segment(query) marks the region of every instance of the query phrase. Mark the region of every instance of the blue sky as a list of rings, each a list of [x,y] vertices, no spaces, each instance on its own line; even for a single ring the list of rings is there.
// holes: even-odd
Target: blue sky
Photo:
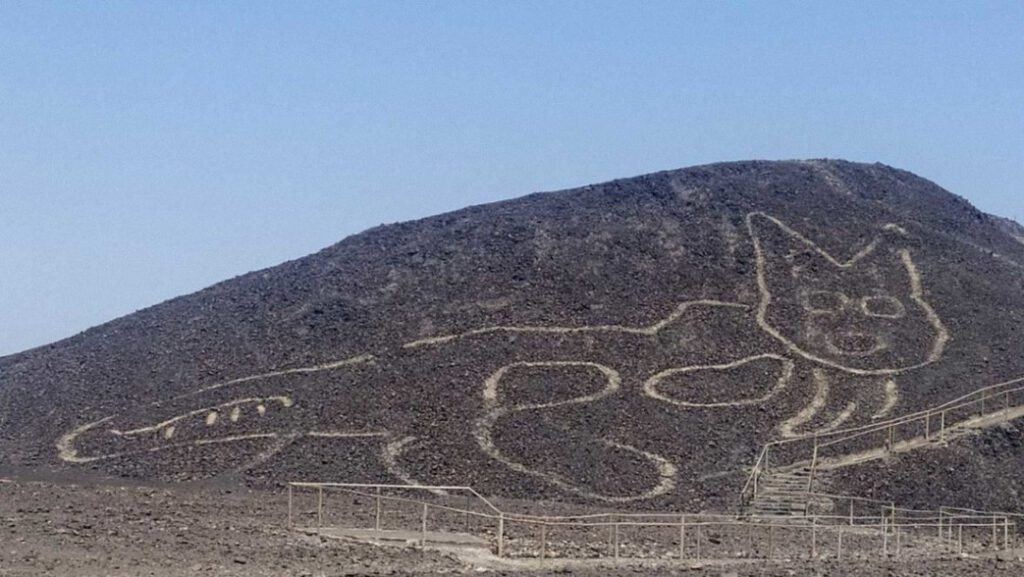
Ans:
[[[370,226],[421,217],[469,205],[655,171],[723,160],[828,157],[884,162],[928,177],[991,212],[1024,220],[1024,2],[730,2],[453,2],[11,2],[0,4],[0,355],[36,346],[226,278],[305,255]]]

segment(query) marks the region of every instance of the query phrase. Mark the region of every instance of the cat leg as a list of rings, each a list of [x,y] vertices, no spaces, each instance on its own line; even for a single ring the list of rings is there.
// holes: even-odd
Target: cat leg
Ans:
[[[860,406],[856,401],[847,401],[838,412],[829,413],[828,407],[833,395],[832,386],[832,381],[828,372],[823,369],[814,369],[812,373],[815,390],[813,395],[808,402],[797,414],[783,422],[779,427],[779,434],[784,438],[792,438],[819,435],[837,430],[852,419]]]

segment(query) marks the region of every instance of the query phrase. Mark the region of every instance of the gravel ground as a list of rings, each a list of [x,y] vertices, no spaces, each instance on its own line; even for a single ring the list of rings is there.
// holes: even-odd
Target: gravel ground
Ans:
[[[612,567],[588,564],[539,567],[535,561],[522,560],[513,565],[495,565],[483,556],[459,558],[448,553],[324,540],[288,531],[284,525],[288,505],[283,494],[234,487],[121,485],[53,479],[2,478],[0,486],[0,576],[134,576],[171,577],[190,575],[269,576],[418,575],[435,574],[496,575],[676,575],[822,577],[975,575],[980,576],[1024,575],[1024,562],[995,559],[930,560],[839,563],[832,560],[815,561],[739,562],[720,564],[709,562],[689,567],[634,564]]]

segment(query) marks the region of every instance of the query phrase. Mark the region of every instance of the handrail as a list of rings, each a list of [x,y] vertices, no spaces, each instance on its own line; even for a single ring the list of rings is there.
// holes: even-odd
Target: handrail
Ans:
[[[754,500],[757,496],[757,487],[756,489],[757,476],[760,474],[761,466],[768,452],[768,447],[766,444],[762,449],[752,468],[752,472],[748,477],[741,492],[741,501],[744,501],[749,488],[752,491]]]
[[[889,511],[913,514],[932,514],[949,515],[949,511],[959,511],[968,514],[956,514],[956,518],[991,518],[1011,516],[1024,518],[1024,513],[1008,513],[992,511],[985,511],[941,506],[937,509],[914,509],[896,506],[892,501],[881,500],[856,496],[809,491],[774,491],[772,495],[795,496],[802,496],[811,499],[817,498],[822,499],[853,501],[878,505]],[[850,515],[838,515],[834,516],[822,515],[814,515],[818,518],[834,518],[849,519]],[[853,518],[879,518],[876,516],[861,516]]]
[[[912,413],[884,421],[823,433],[811,433],[793,438],[770,441],[765,444],[754,465],[740,494],[741,503],[745,502],[750,485],[754,482],[754,478],[762,472],[762,461],[766,459],[771,448],[789,446],[796,443],[813,441],[818,449],[832,446],[874,433],[891,429],[907,424],[930,419],[932,415],[944,413],[979,403],[994,397],[1024,391],[1024,376],[981,388],[942,404],[934,406]],[[823,438],[828,440],[822,442]]]
[[[1010,520],[1010,515],[990,513],[959,515],[944,512],[905,510],[886,503],[880,515],[861,516],[845,515],[810,515],[802,518],[785,515],[769,515],[754,520],[715,514],[607,513],[566,517],[544,517],[507,515],[470,487],[457,486],[400,485],[341,483],[288,482],[288,527],[292,527],[292,488],[318,489],[317,532],[323,529],[324,489],[336,488],[347,494],[377,498],[375,530],[381,531],[382,500],[422,504],[418,541],[421,548],[435,539],[428,531],[428,507],[465,515],[465,532],[470,532],[470,516],[498,521],[496,532],[477,524],[478,537],[495,541],[499,557],[510,555],[511,544],[518,542],[519,554],[537,557],[536,532],[525,531],[507,532],[510,522],[539,528],[539,558],[543,561],[555,548],[548,548],[552,530],[559,528],[608,528],[607,539],[603,534],[597,540],[608,547],[598,557],[620,560],[620,551],[639,553],[639,558],[649,558],[650,551],[645,551],[649,536],[643,538],[641,551],[632,537],[627,537],[620,550],[620,529],[678,528],[678,539],[655,536],[653,554],[662,559],[701,559],[701,528],[748,527],[746,549],[739,547],[749,555],[765,555],[761,543],[755,548],[752,541],[755,531],[765,531],[760,538],[768,540],[767,559],[775,558],[773,537],[779,530],[808,532],[811,558],[816,558],[824,545],[822,535],[835,534],[836,557],[842,559],[843,535],[867,534],[879,540],[883,554],[891,549],[889,543],[894,543],[895,555],[899,558],[901,529],[908,545],[912,530],[937,528],[939,536],[933,539],[931,530],[925,536],[950,552],[963,553],[965,542],[976,550],[990,547],[1011,548],[1010,533],[1016,536],[1019,524]],[[379,487],[419,490],[441,489],[465,491],[493,507],[497,513],[474,511],[391,494],[369,493],[364,489]],[[987,542],[975,532],[973,538],[963,530],[973,528],[992,529],[993,541]],[[687,529],[695,530],[694,557],[688,555]],[[582,535],[583,545],[593,547],[591,538],[585,530],[572,538]],[[726,555],[736,555],[736,549],[728,549]],[[667,557],[658,547],[673,552]],[[446,524],[434,530],[449,531]],[[922,514],[922,516],[902,515],[901,512]],[[719,542],[709,538],[708,547]],[[957,527],[957,538],[953,538],[953,527]],[[1001,544],[996,536],[1002,530]],[[561,547],[563,556],[568,551]]]
[[[489,508],[496,513],[502,514],[501,510],[497,508],[494,504],[471,487],[465,486],[416,485],[386,484],[352,483],[318,482],[289,482],[288,485],[296,487],[304,487],[317,488],[326,487],[349,488],[370,488],[417,490],[436,491],[464,491],[469,493],[485,504]]]
[[[447,486],[313,482],[289,482],[288,486],[318,489],[323,488],[337,488],[355,495],[372,498],[379,497],[383,500],[426,505],[437,509],[489,519],[503,519],[507,522],[516,522],[557,526],[678,526],[680,521],[690,525],[716,525],[745,522],[738,516],[712,513],[603,513],[565,516],[531,515],[508,513],[498,508],[469,486]],[[426,502],[420,499],[382,495],[351,490],[377,487],[386,488],[420,490],[462,490],[478,497],[492,509],[492,514]],[[805,491],[778,491],[774,494],[836,499],[845,499],[882,505],[887,510],[902,513],[913,513],[925,515],[937,514],[966,519],[1006,519],[1010,517],[1024,517],[1021,513],[992,512],[944,507],[937,510],[904,508],[895,506],[888,501],[845,495]],[[816,522],[834,520],[846,522],[852,518],[848,515],[809,515]],[[805,520],[785,515],[765,515],[766,518],[786,519],[794,527],[803,526],[798,522]],[[856,520],[867,520],[894,519],[891,515],[852,516]],[[587,523],[597,519],[611,519],[602,523]],[[934,517],[918,517],[917,521],[926,521]],[[954,515],[949,512],[956,510],[968,513]],[[637,521],[643,519],[653,519],[658,521]]]
[[[872,432],[915,421],[939,412],[952,410],[973,404],[983,399],[991,398],[990,392],[998,388],[1024,383],[1024,376],[1015,379],[982,388],[942,404],[934,406],[912,413],[884,421],[821,433],[810,433],[788,439],[781,439],[770,442],[766,445],[781,446],[811,439],[815,436],[822,437],[830,437],[869,430]],[[999,390],[999,395],[1024,390],[1024,385],[1008,390]]]

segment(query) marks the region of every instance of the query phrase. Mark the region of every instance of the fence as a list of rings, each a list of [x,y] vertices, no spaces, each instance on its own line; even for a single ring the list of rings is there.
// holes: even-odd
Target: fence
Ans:
[[[873,514],[858,513],[851,507],[849,514],[749,519],[726,515],[692,514],[601,513],[565,516],[524,515],[503,511],[471,488],[331,483],[291,483],[288,487],[288,525],[293,528],[373,539],[389,537],[423,547],[435,542],[483,545],[498,557],[539,560],[562,559],[586,559],[616,561],[635,559],[674,561],[710,559],[843,559],[876,558],[879,554],[900,557],[955,555],[1015,547],[1017,517],[971,511],[916,511],[893,507],[876,507]]]
[[[763,447],[754,464],[741,493],[741,504],[746,504],[757,498],[761,477],[773,470],[783,470],[804,467],[810,470],[807,491],[813,490],[816,473],[823,469],[879,457],[893,451],[907,450],[936,441],[944,441],[971,427],[979,427],[1024,416],[1024,377],[981,389],[938,406],[890,420],[831,432],[770,442]]]

